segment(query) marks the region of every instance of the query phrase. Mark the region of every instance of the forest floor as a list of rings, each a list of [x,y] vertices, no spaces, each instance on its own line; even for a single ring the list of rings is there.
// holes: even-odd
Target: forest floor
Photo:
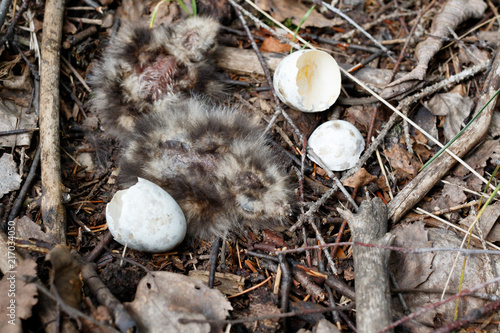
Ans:
[[[500,153],[500,118],[496,96],[500,87],[500,19],[497,0],[334,1],[331,7],[319,1],[270,0],[229,2],[222,0],[196,1],[196,15],[212,16],[221,23],[214,58],[229,90],[224,104],[259,119],[289,177],[294,209],[283,226],[261,230],[250,227],[225,239],[218,256],[211,253],[212,240],[192,239],[165,253],[148,253],[126,248],[111,237],[106,224],[106,206],[118,189],[116,182],[123,147],[104,132],[99,115],[92,112],[88,102],[93,93],[86,80],[120,26],[129,21],[148,27],[154,15],[153,27],[175,24],[193,14],[192,3],[147,1],[66,0],[62,20],[62,41],[51,46],[60,61],[59,85],[43,90],[43,36],[57,15],[47,10],[53,2],[19,0],[8,6],[0,42],[0,181],[0,269],[4,277],[0,283],[0,332],[74,331],[106,332],[140,327],[142,332],[204,332],[225,330],[235,332],[342,332],[391,330],[390,323],[400,320],[395,331],[408,332],[454,331],[495,332],[500,328],[497,252],[500,247],[500,203],[498,196]],[[322,112],[300,112],[279,101],[270,85],[276,65],[296,47],[320,49],[333,56],[343,70],[341,95],[334,105]],[[312,161],[306,147],[308,138],[319,125],[331,120],[344,120],[358,128],[366,144],[359,162],[349,170],[331,172]],[[368,239],[353,228],[353,216],[338,211],[352,211],[378,197],[387,208],[378,235],[392,234],[388,243]],[[369,255],[389,255],[382,245],[393,245],[388,266],[381,259],[382,283],[359,283],[361,266],[371,264],[354,258],[366,239],[376,242]],[[47,117],[45,101],[57,88],[55,125],[61,141],[44,150],[42,117]],[[387,322],[371,325],[362,304],[378,309],[373,299],[378,290],[387,301]],[[45,184],[44,171],[62,181],[54,207],[45,198],[55,188]],[[214,257],[217,261],[214,291],[205,287]],[[48,150],[60,157],[60,168],[49,163]],[[449,141],[452,154],[437,152]],[[460,248],[490,251],[459,253]],[[257,48],[251,44],[245,28],[249,29]],[[237,15],[243,11],[245,26]],[[439,155],[432,163],[422,168],[434,156]],[[467,295],[450,297],[465,290]]]

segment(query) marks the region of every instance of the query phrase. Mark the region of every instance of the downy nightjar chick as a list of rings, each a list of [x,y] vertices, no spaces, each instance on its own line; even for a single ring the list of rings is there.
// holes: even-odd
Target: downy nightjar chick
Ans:
[[[289,188],[288,179],[279,165],[276,155],[270,148],[261,128],[255,119],[244,116],[237,110],[224,108],[193,98],[178,102],[164,101],[155,104],[154,109],[138,120],[135,131],[124,143],[125,148],[120,163],[119,186],[125,188],[135,184],[138,176],[147,179],[164,188],[177,202],[185,214],[188,225],[188,236],[209,239],[215,236],[222,236],[226,232],[238,232],[247,223],[256,227],[270,227],[283,222],[285,218],[291,211],[290,206],[291,192]]]
[[[123,139],[134,129],[137,118],[159,100],[169,98],[173,100],[185,98],[191,94],[202,95],[208,98],[217,99],[224,96],[224,87],[216,78],[216,68],[210,56],[215,48],[219,24],[215,20],[205,17],[191,17],[174,25],[162,26],[151,29],[147,27],[124,24],[109,45],[103,58],[91,73],[89,80],[94,90],[90,101],[92,109],[99,114],[104,127],[112,137]]]

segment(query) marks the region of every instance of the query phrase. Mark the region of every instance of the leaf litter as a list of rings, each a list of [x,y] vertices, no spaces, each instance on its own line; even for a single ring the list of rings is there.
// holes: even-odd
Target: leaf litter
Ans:
[[[176,253],[152,255],[128,250],[126,256],[139,264],[123,263],[114,256],[124,248],[115,243],[108,244],[110,251],[99,254],[96,264],[101,279],[130,309],[143,329],[152,330],[169,327],[176,330],[211,331],[208,324],[196,323],[180,326],[173,318],[208,319],[225,319],[232,307],[231,317],[246,318],[281,312],[277,296],[267,284],[229,301],[218,290],[207,290],[203,284],[184,276],[209,270],[209,243],[182,244]],[[437,80],[457,74],[469,63],[483,62],[492,57],[492,50],[498,43],[498,34],[493,31],[494,22],[438,53],[432,51],[446,44],[452,30],[460,34],[490,12],[483,1],[448,0],[436,3],[444,9],[436,16],[434,9],[429,10],[416,30],[408,50],[419,62],[415,68],[411,58],[405,57],[393,83],[389,88],[394,65],[386,56],[378,56],[355,74],[370,87],[395,103]],[[116,143],[100,143],[98,119],[84,107],[82,111],[76,102],[84,103],[89,95],[72,74],[65,73],[61,80],[70,90],[63,90],[61,103],[66,105],[70,116],[61,120],[63,180],[70,198],[66,207],[69,213],[68,237],[75,250],[86,255],[99,246],[101,230],[105,229],[104,208],[116,189],[113,185],[119,153]],[[436,152],[437,147],[419,131],[411,131],[411,138],[416,154],[410,154],[402,142],[400,129],[397,125],[383,141],[383,166],[374,157],[344,182],[359,203],[366,192],[389,199],[388,191],[398,191],[417,174],[420,166]],[[227,295],[261,282],[267,274],[273,278],[269,284],[279,285],[279,275],[259,265],[267,260],[249,255],[247,251],[257,250],[260,254],[273,255],[272,249],[318,243],[313,230],[308,225],[300,235],[281,228],[270,242],[266,232],[250,230],[237,239],[229,239],[216,279],[228,278]],[[481,84],[481,74],[461,84],[444,89],[426,99],[420,99],[410,116],[421,126],[444,143],[457,133],[469,116]],[[307,135],[327,119],[345,119],[356,125],[369,142],[379,134],[391,113],[365,94],[362,88],[345,80],[343,100],[326,113],[303,114],[284,107],[299,129]],[[68,9],[67,15],[108,21],[99,26],[99,34],[81,40],[63,55],[82,77],[88,72],[87,64],[102,51],[114,29],[108,20],[122,18],[148,23],[157,2],[106,1],[105,16],[93,11]],[[352,27],[317,6],[300,31],[310,43],[334,54],[344,68],[350,69],[373,54],[373,45],[359,32],[340,42],[328,43]],[[295,157],[286,165],[294,179],[296,194],[304,196],[290,222],[295,223],[302,208],[306,211],[334,184],[322,169],[306,160],[303,187],[299,190],[301,142],[287,121],[280,115],[270,134],[286,155]],[[450,254],[445,252],[420,255],[394,253],[394,272],[400,288],[441,289],[450,269]],[[0,116],[9,114],[0,124],[9,126],[2,130],[37,127],[37,118],[31,103],[30,71],[14,67],[10,81],[0,93],[2,105]],[[56,289],[65,301],[110,324],[112,316],[104,305],[82,305],[79,267],[67,250],[57,247],[48,257],[52,263],[51,275]],[[459,165],[444,179],[446,183],[431,190],[418,206],[435,212],[464,204],[479,197],[468,190],[481,192],[485,186]],[[29,133],[0,137],[5,147],[16,146],[10,155],[5,149],[0,158],[8,167],[0,170],[10,180],[3,193],[0,212],[17,196],[21,183],[27,175],[30,162],[22,168],[22,149],[32,150],[39,137]],[[18,241],[44,247],[44,253],[28,245],[31,253],[41,257],[49,251],[55,240],[42,228],[39,211],[41,187],[37,177],[17,221]],[[423,222],[395,226],[397,245],[407,248],[436,247],[459,247],[459,239],[452,231],[433,228],[437,220],[418,216]],[[248,101],[245,111],[260,107],[259,117],[267,122],[273,116],[276,106],[263,78],[255,73],[242,74],[225,69],[227,76],[246,87],[232,89],[233,100]],[[393,8],[400,16],[366,28],[378,38],[392,44],[396,56],[403,46],[398,41],[413,24],[411,10],[419,11],[423,7],[410,1]],[[343,194],[335,194],[313,215],[326,242],[333,242],[340,233],[340,240],[349,241],[349,233],[340,232],[341,221],[334,208],[346,204]],[[498,115],[496,111],[490,129],[490,137],[464,159],[483,176],[490,175],[498,155]],[[312,4],[274,0],[257,3],[279,21],[289,20],[292,30]],[[498,202],[494,202],[478,222],[486,240],[500,242]],[[293,320],[294,329],[334,331],[337,321],[330,313]],[[481,256],[469,256],[465,278],[465,288],[489,279],[489,268]],[[453,305],[418,316],[418,331],[430,330],[452,320]],[[336,293],[331,301],[311,302],[306,287],[297,282],[292,289],[292,299],[307,301],[293,302],[296,309],[350,302]],[[356,273],[352,269],[352,247],[346,246],[337,250],[335,260],[346,283],[354,286]],[[172,1],[161,5],[155,23],[166,24],[188,15]],[[369,17],[381,17],[380,3],[370,2],[363,9],[353,0],[350,15],[361,23]],[[476,208],[465,207],[437,214],[448,220],[468,226]],[[413,291],[403,295],[412,310],[438,300],[438,293],[419,293],[417,298]],[[248,330],[274,332],[283,330],[283,320],[267,319],[244,324]],[[221,30],[221,40],[227,41],[226,47],[249,49],[248,39],[240,34]],[[266,39],[258,44],[264,52],[290,52],[277,38],[265,35]],[[322,266],[323,262],[318,253],[312,251],[312,258],[305,255],[286,256],[304,265]],[[65,38],[82,31],[91,24],[65,20]],[[464,298],[460,305],[460,314],[484,305],[485,301],[474,298]],[[95,170],[76,164],[79,157],[88,166],[93,153],[105,162],[94,161]],[[454,272],[449,290],[456,291],[459,272]],[[40,31],[43,11],[38,10],[34,21]],[[254,36],[263,36],[261,26],[250,26]],[[29,310],[35,302],[35,296],[26,296]],[[427,38],[414,53],[412,48],[419,39]],[[344,313],[353,323],[356,314],[353,310]],[[338,321],[343,331],[349,331],[347,322]],[[389,189],[381,168],[389,172]],[[241,26],[233,20],[232,29],[242,32]],[[213,15],[222,13],[223,4],[212,11]],[[79,1],[69,1],[68,7],[84,4]],[[15,54],[11,49],[4,49],[2,56]],[[93,323],[85,321],[85,326],[97,328]],[[82,224],[94,231],[83,231]],[[224,17],[229,23],[235,17]],[[426,27],[433,20],[430,32]],[[265,54],[269,59],[277,55]]]

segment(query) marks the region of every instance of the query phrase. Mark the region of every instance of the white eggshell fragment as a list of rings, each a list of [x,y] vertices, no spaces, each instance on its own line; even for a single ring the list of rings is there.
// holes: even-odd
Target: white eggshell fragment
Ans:
[[[112,200],[107,204],[106,211],[107,226],[116,241],[133,249],[149,252],[161,252],[171,250],[181,243],[186,234],[186,219],[181,209],[175,200],[159,186],[145,179],[138,178],[138,183],[125,190],[117,191]]]
[[[329,169],[335,171],[342,171],[353,167],[357,162],[365,146],[364,140],[358,129],[349,122],[341,120],[332,120],[324,123],[315,130],[310,137],[308,142],[309,148],[313,150],[322,160]],[[310,157],[315,163],[319,162]]]
[[[289,106],[300,111],[307,112],[315,112],[324,111],[334,104],[340,94],[341,84],[341,76],[339,67],[334,58],[325,52],[317,50],[301,50],[293,53],[284,58],[277,67],[274,74],[274,88],[280,100]]]

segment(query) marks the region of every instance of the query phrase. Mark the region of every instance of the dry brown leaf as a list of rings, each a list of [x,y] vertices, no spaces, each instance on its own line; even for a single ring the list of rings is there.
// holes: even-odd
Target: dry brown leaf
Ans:
[[[51,281],[61,299],[68,305],[78,309],[81,299],[81,289],[83,284],[80,277],[81,269],[79,264],[75,258],[73,257],[65,246],[59,244],[50,251],[45,260],[50,261],[52,266],[51,272]]]
[[[430,99],[427,103],[424,103],[425,107],[437,116],[446,116],[446,121],[444,127],[444,133],[447,140],[451,140],[460,130],[464,124],[464,120],[468,117],[474,105],[474,100],[466,95],[465,87],[462,85],[457,85],[453,90],[447,93],[437,94]]]
[[[179,319],[224,320],[232,308],[229,302],[218,290],[209,288],[198,280],[179,274],[167,272],[153,272],[142,279],[139,284],[134,302],[124,304],[140,327],[140,332],[146,333],[151,332],[176,332],[180,333],[211,332],[211,326],[206,323],[191,323],[183,324],[179,323]],[[220,330],[220,325],[212,324],[213,332]]]
[[[401,267],[395,273],[399,288],[434,289],[443,290],[449,274],[452,272],[448,291],[457,292],[460,281],[461,270],[456,268],[453,272],[451,268],[457,253],[444,251],[435,253],[413,254],[398,253],[397,258],[393,263],[392,267]],[[459,248],[462,241],[453,231],[434,228],[425,231],[422,222],[417,222],[412,225],[400,225],[390,232],[396,235],[395,243],[397,247],[403,245],[407,248]],[[488,280],[492,279],[491,268],[486,262],[483,256],[468,256],[462,288],[464,290],[470,288]],[[417,321],[433,328],[436,322],[452,322],[455,308],[455,302],[450,302],[442,306],[427,311],[416,318]],[[411,313],[418,309],[440,300],[441,293],[409,293],[405,299]],[[460,298],[459,317],[472,310],[486,305],[487,301],[471,297]],[[400,302],[393,302],[396,311],[402,311]],[[459,258],[460,268],[463,261],[463,255]],[[483,288],[480,292],[489,292]],[[496,269],[500,268],[498,263]]]
[[[321,319],[313,329],[313,333],[340,333],[340,330],[332,323],[326,319]]]
[[[5,153],[0,157],[0,174],[2,175],[0,178],[0,199],[3,195],[12,191],[20,189],[21,177],[17,172],[17,165],[13,159],[13,155]]]
[[[0,332],[11,333],[18,332],[22,332],[22,323],[20,319],[29,319],[32,315],[32,307],[38,303],[38,293],[35,284],[31,283],[26,283],[25,279],[30,279],[36,277],[36,262],[30,259],[26,259],[15,268],[15,273],[4,272],[3,278],[0,282],[0,308]]]
[[[58,242],[56,238],[52,234],[43,232],[40,226],[34,222],[27,216],[24,216],[18,220],[16,224],[16,239],[33,240],[43,241],[51,244],[57,244]]]
[[[438,130],[436,124],[437,117],[431,113],[428,109],[422,106],[418,109],[413,118],[414,122],[418,125],[425,131],[434,137],[438,137]],[[431,147],[435,146],[435,142],[428,140],[419,130],[412,128],[411,133],[415,137],[416,143],[427,144]]]
[[[482,18],[487,5],[483,0],[449,0],[444,6],[440,13],[436,15],[433,22],[429,33],[429,37],[424,41],[418,44],[415,51],[415,56],[418,61],[417,65],[411,72],[400,79],[394,81],[390,86],[394,86],[408,80],[423,80],[425,76],[429,61],[442,47],[444,38],[450,34],[449,29],[454,30],[461,23],[470,18]]]
[[[278,53],[289,52],[291,48],[291,46],[287,44],[282,43],[278,40],[273,37],[267,37],[263,42],[260,49],[261,52],[271,52]]]
[[[293,0],[256,0],[255,3],[258,7],[270,13],[272,17],[281,22],[288,18],[291,18],[294,25],[299,25],[301,20],[310,8],[310,5],[307,5],[299,1]],[[328,19],[318,12],[314,10],[303,24],[303,26],[326,27],[330,27],[342,24],[343,20],[338,18]]]
[[[430,157],[434,155],[434,152],[433,152],[424,145],[416,143],[413,147],[414,152],[418,155],[425,160],[428,160]]]
[[[416,176],[421,165],[421,163],[415,160],[413,156],[408,153],[404,146],[399,143],[395,143],[388,145],[386,150],[383,151],[388,160],[394,170],[396,176],[399,180],[406,179],[410,179]]]
[[[486,236],[486,240],[493,242],[500,240],[499,234],[500,230],[498,225],[496,222],[500,215],[500,201],[489,205],[476,223],[476,227],[474,227],[473,232],[478,236],[478,228],[480,228],[483,236]],[[475,220],[477,214],[471,214],[459,223],[463,225],[468,229],[473,221]]]
[[[462,63],[467,64],[471,63],[475,65],[478,65],[482,63],[490,61],[490,55],[487,51],[483,50],[481,50],[474,45],[469,45],[467,51],[465,51],[463,47],[460,47],[459,54],[459,59]]]
[[[37,124],[38,118],[35,112],[28,113],[28,108],[21,106],[17,103],[6,100],[0,100],[0,131],[8,131],[18,129],[36,128]],[[32,131],[24,134],[0,136],[0,146],[7,147],[11,147],[15,144],[17,146],[29,146],[32,135]]]
[[[78,30],[78,29],[74,24],[67,20],[64,21],[63,29],[63,33],[66,34],[75,34]]]
[[[494,158],[498,154],[500,154],[500,139],[495,140],[487,140],[480,144],[478,148],[474,150],[471,154],[463,160],[472,168],[477,171],[481,174],[483,174],[483,169],[490,158]],[[470,171],[461,165],[459,165],[453,170],[453,174],[459,177],[463,177],[470,173]]]
[[[431,211],[442,210],[462,204],[466,202],[467,197],[463,189],[467,187],[466,182],[458,178],[449,176],[444,179],[451,184],[445,184],[441,192],[434,196],[434,197],[431,201],[424,204],[423,207],[426,210]],[[452,212],[447,214],[447,218],[452,221],[457,221],[459,217],[458,212]]]
[[[365,168],[362,168],[357,171],[352,176],[348,178],[343,181],[343,185],[348,187],[357,188],[368,184],[377,181],[378,177],[367,172]]]
[[[496,110],[493,114],[488,134],[489,137],[492,138],[499,137],[500,135],[500,111],[498,110]]]
[[[248,307],[242,311],[234,314],[235,318],[247,318],[263,316],[265,315],[280,314],[281,312],[275,304],[275,295],[267,288],[261,287],[263,288],[258,288],[248,293],[249,303]],[[248,330],[252,332],[276,332],[279,325],[279,319],[268,319],[260,321],[244,323]]]
[[[245,279],[241,276],[229,273],[223,273],[215,272],[215,281],[217,282],[214,287],[220,291],[224,294],[228,295],[232,295],[243,291]],[[209,277],[209,272],[201,270],[192,270],[188,272],[189,277],[190,277],[198,280],[208,285]]]

